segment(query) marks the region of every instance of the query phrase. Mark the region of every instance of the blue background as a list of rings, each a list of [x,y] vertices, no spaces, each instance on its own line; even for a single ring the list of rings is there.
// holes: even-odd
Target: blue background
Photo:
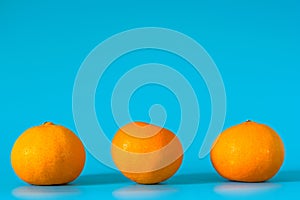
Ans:
[[[64,198],[86,197],[139,198],[148,196],[152,198],[168,198],[202,196],[209,196],[209,198],[231,197],[257,198],[282,197],[296,194],[300,179],[299,141],[300,137],[298,125],[300,106],[299,80],[300,70],[299,51],[300,37],[300,3],[295,0],[280,1],[270,0],[260,1],[256,0],[248,1],[235,0],[221,1],[161,1],[156,0],[146,1],[84,1],[80,2],[70,1],[15,1],[1,0],[0,5],[0,134],[0,156],[1,160],[0,175],[0,195],[6,198],[31,198],[35,197]],[[195,74],[184,61],[171,54],[153,50],[133,52],[117,60],[106,72],[99,84],[96,97],[97,114],[107,136],[111,139],[117,128],[113,121],[109,103],[109,93],[118,76],[137,64],[156,62],[170,65],[179,70],[191,81],[200,100],[201,118],[200,129],[196,139],[185,155],[184,162],[177,175],[166,184],[153,186],[140,186],[126,180],[117,172],[106,167],[89,155],[82,176],[72,185],[57,187],[31,187],[20,181],[14,174],[10,164],[10,153],[13,143],[21,133],[29,127],[49,121],[67,126],[76,132],[72,111],[72,96],[73,84],[80,65],[91,50],[102,41],[114,34],[133,28],[155,26],[173,29],[188,35],[196,40],[206,49],[217,65],[223,78],[227,95],[227,114],[224,128],[237,124],[249,119],[270,125],[278,132],[284,141],[286,152],[285,162],[278,176],[266,183],[252,184],[230,183],[217,176],[212,167],[208,157],[199,160],[198,153],[205,131],[208,126],[210,114],[210,104],[208,91],[201,77]],[[163,87],[148,85],[137,91],[130,102],[130,110],[134,119],[148,121],[148,108],[154,103],[164,104],[169,116],[166,127],[174,131],[178,128],[180,109],[175,96]]]

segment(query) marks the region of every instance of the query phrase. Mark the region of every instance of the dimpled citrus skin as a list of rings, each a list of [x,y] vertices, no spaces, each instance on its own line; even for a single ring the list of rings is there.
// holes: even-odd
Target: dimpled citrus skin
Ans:
[[[112,141],[112,157],[116,165],[123,175],[132,180],[140,184],[154,184],[165,181],[176,173],[182,163],[183,155],[183,150],[179,139],[169,130],[153,125],[141,122],[134,122],[124,126],[129,131],[135,135],[135,136],[130,135],[121,129],[116,133]],[[137,137],[140,135],[148,135],[139,127],[148,126],[150,132],[155,133],[159,127],[159,132],[151,137],[143,138]],[[142,154],[150,152],[158,152],[149,159]],[[134,168],[134,172],[126,171],[124,165]],[[113,145],[125,151],[124,155],[113,147]],[[136,158],[130,153],[140,153],[141,157]],[[165,147],[168,151],[167,153],[158,151]],[[149,167],[150,171],[143,171],[143,167]],[[163,162],[164,158],[167,163],[164,167]],[[167,146],[172,140],[173,144],[169,146]],[[134,125],[139,128],[133,128]]]
[[[223,177],[232,181],[251,182],[262,182],[270,179],[278,172],[284,160],[284,146],[282,141],[278,134],[272,129],[269,126],[250,121],[248,121],[230,128],[221,133],[211,151],[210,157],[213,165],[217,172]]]
[[[76,135],[70,130],[60,125],[55,125],[51,122],[47,122],[42,125],[33,127],[25,131],[16,141],[11,152],[11,164],[17,176],[27,183],[35,185],[56,185],[69,183],[74,180],[80,175],[85,163],[85,153],[84,146]]]

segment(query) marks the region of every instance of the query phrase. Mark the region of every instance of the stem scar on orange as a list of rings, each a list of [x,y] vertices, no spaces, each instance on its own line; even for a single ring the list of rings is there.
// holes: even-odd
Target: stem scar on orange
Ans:
[[[210,157],[213,166],[220,175],[225,178],[233,181],[250,182],[262,182],[270,179],[278,172],[284,160],[284,146],[280,137],[273,129],[266,125],[253,122],[249,120],[248,121],[230,128],[221,133],[217,139],[211,151]]]
[[[29,184],[38,185],[56,185],[69,183],[74,180],[80,175],[85,163],[85,152],[84,147],[79,138],[70,130],[60,125],[55,125],[51,122],[47,122],[42,125],[33,127],[27,130],[19,136],[14,145],[11,152],[11,163],[14,170],[18,177]]]
[[[119,129],[113,138],[111,150],[113,160],[117,167],[123,175],[135,182],[142,184],[154,184],[165,181],[176,173],[182,163],[183,153],[182,145],[176,135],[167,129],[146,123],[140,122],[134,122],[126,125]]]

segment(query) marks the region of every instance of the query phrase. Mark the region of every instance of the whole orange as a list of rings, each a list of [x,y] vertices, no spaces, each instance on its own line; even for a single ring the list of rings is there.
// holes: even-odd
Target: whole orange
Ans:
[[[42,125],[33,127],[25,131],[16,141],[11,152],[11,164],[17,176],[27,183],[35,185],[55,185],[68,183],[76,179],[80,175],[85,163],[85,153],[84,146],[76,135],[70,130],[60,125],[55,125],[51,122],[47,122]]]
[[[224,178],[235,181],[250,182],[263,182],[273,177],[279,170],[284,160],[284,146],[280,137],[273,129],[266,125],[250,121],[248,121],[241,124],[231,127],[220,134],[215,143],[211,151],[210,157],[213,165],[217,172]]]
[[[164,128],[146,123],[140,122],[134,122],[126,125],[119,129],[113,138],[111,150],[113,160],[119,170],[128,178],[140,184],[154,184],[165,181],[176,173],[182,163],[183,153],[182,145],[176,135],[170,131]]]

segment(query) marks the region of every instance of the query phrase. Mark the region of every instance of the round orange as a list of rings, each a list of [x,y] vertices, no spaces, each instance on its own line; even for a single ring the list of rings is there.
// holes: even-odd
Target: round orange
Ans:
[[[211,151],[210,157],[213,165],[217,172],[223,177],[232,181],[253,182],[263,182],[273,177],[279,170],[284,160],[284,146],[282,141],[278,134],[272,129],[269,126],[250,121],[248,121],[241,124],[231,127],[220,134],[215,143]]]
[[[140,122],[134,122],[126,125],[118,130],[112,141],[111,151],[113,160],[119,170],[128,178],[140,184],[154,184],[165,181],[176,173],[182,163],[183,155],[183,151],[182,146],[177,136],[167,129],[146,123]]]
[[[17,176],[27,183],[35,185],[55,185],[68,183],[76,179],[80,175],[85,163],[85,153],[84,146],[76,135],[70,130],[60,125],[55,125],[51,122],[47,122],[42,125],[33,127],[25,131],[16,141],[11,152],[11,164]]]

